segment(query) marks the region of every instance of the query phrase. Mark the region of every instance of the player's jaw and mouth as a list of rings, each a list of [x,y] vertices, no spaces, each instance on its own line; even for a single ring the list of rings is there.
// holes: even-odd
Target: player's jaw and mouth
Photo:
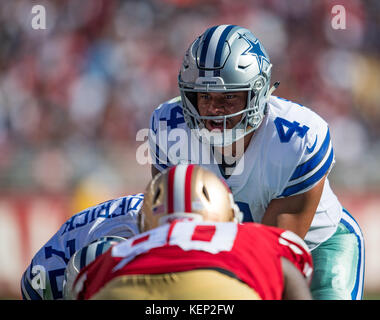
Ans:
[[[227,120],[221,119],[216,119],[210,120],[212,119],[204,120],[205,126],[209,131],[216,132],[223,132],[225,128],[226,130],[231,129],[236,125],[235,121],[234,121],[229,118],[225,119]],[[225,122],[226,126],[224,128],[224,124]]]
[[[241,120],[243,116],[241,112],[245,107],[247,92],[237,92],[235,93],[226,93],[222,94],[218,93],[204,94],[198,95],[198,111],[201,116],[216,117],[212,119],[203,119],[204,127],[210,131],[218,132],[222,132],[225,130],[233,129]],[[238,114],[234,116],[237,112]]]
[[[203,119],[203,121],[205,128],[212,132],[222,132],[225,130],[233,129],[241,120],[244,115],[240,114],[233,116],[234,113],[241,111],[242,108],[239,107],[234,110],[230,110],[230,112],[225,112],[228,110],[221,110],[222,108],[215,112],[204,112],[200,116],[214,117],[214,119]]]

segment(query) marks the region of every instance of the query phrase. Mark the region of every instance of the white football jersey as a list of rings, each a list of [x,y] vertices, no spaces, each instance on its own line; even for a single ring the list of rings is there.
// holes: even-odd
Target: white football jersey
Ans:
[[[243,156],[238,161],[229,178],[224,179],[229,186],[239,207],[244,214],[244,221],[261,222],[266,209],[271,200],[303,193],[314,187],[331,169],[335,161],[328,125],[324,120],[309,108],[275,96],[271,96],[268,103],[266,116],[258,129],[253,136],[248,147]],[[186,124],[183,116],[180,98],[175,98],[159,106],[153,113],[151,119],[151,129],[149,138],[150,150],[153,162],[156,168],[161,171],[169,166],[181,163],[189,163],[200,164],[210,170],[223,179],[216,157],[208,144],[199,142],[199,140]],[[334,233],[341,218],[342,207],[326,179],[320,203],[305,240],[311,250],[327,239]]]
[[[126,196],[107,201],[82,211],[74,215],[64,223],[54,236],[39,250],[33,258],[30,265],[24,273],[21,280],[21,290],[23,299],[34,300],[51,300],[62,299],[62,288],[65,269],[70,258],[74,253],[87,245],[91,242],[105,236],[117,236],[128,238],[133,236],[139,233],[136,218],[141,208],[143,201],[143,194],[135,194],[137,195]]]

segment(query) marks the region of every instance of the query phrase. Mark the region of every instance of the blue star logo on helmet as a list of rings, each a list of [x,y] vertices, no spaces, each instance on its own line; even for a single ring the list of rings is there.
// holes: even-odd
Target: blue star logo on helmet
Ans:
[[[262,49],[260,41],[257,38],[254,42],[244,36],[240,37],[242,38],[249,44],[249,48],[248,48],[241,54],[244,55],[251,55],[256,56],[256,57],[259,67],[261,73],[262,69],[264,61],[269,64],[270,62],[266,54]]]

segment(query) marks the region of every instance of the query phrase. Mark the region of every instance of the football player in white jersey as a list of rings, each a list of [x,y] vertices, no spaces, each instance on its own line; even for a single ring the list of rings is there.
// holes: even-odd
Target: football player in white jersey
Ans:
[[[160,105],[152,114],[149,140],[151,155],[153,160],[152,175],[178,163],[194,163],[202,165],[225,179],[244,215],[244,221],[252,221],[291,230],[303,238],[311,250],[315,267],[311,290],[315,299],[361,299],[363,294],[364,272],[364,247],[363,236],[355,219],[344,209],[332,190],[327,177],[335,161],[328,125],[319,115],[305,106],[271,95],[279,82],[270,87],[272,65],[268,55],[258,39],[248,29],[233,25],[219,25],[208,29],[192,43],[186,52],[178,77],[180,96]]]
[[[24,300],[59,300],[63,298],[63,291],[64,275],[66,267],[72,256],[79,250],[98,239],[95,252],[91,254],[81,254],[81,264],[86,265],[109,246],[109,241],[106,236],[113,236],[112,240],[116,239],[115,237],[129,238],[139,233],[137,225],[137,216],[143,204],[143,194],[135,194],[137,195],[126,196],[110,200],[84,210],[74,215],[66,221],[51,239],[36,253],[21,279],[21,292]],[[100,237],[103,241],[99,242]]]
[[[67,283],[64,297],[77,299],[170,300],[215,300],[247,300],[310,299],[309,281],[312,275],[312,258],[306,245],[302,239],[290,231],[253,223],[241,223],[242,215],[228,187],[213,173],[199,166],[191,164],[174,166],[152,178],[144,193],[144,203],[137,220],[141,234],[118,243],[91,263],[83,268],[82,257],[93,250],[95,243],[78,251],[70,260],[67,272]]]

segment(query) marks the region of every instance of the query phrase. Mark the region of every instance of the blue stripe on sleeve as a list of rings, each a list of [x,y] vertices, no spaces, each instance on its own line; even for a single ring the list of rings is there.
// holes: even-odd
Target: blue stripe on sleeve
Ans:
[[[362,252],[360,251],[364,250],[364,246],[362,250],[362,246],[363,236],[358,234],[350,223],[342,218],[341,221],[351,233],[355,234],[357,238],[358,242],[358,248],[359,252],[358,257],[358,261],[356,277],[354,288],[352,292],[351,293],[352,300],[362,299],[363,291],[363,285],[361,291],[358,295],[358,290],[360,281],[364,281],[362,277],[361,279],[360,268],[364,268],[364,261],[362,262],[361,260],[362,256]],[[360,228],[356,221],[352,216],[347,210],[343,208],[343,210],[352,220],[356,222],[357,226],[361,232]]]
[[[156,141],[154,142],[156,151],[154,153],[151,146],[150,149],[150,153],[152,157],[153,164],[156,165],[160,166],[160,168],[164,170],[169,166],[167,166],[163,163],[159,157],[160,150],[159,145]],[[155,121],[154,120],[154,116],[152,116],[151,121],[151,128],[155,135],[157,136],[158,127],[156,128],[154,128]],[[164,118],[162,119],[159,120],[161,121],[168,121]],[[169,163],[169,160],[167,156],[166,159],[167,163]],[[154,143],[150,143],[150,147],[152,144]]]
[[[20,285],[21,292],[22,298],[22,300],[28,300],[25,294],[24,293],[23,287],[22,286],[23,280],[22,278]]]
[[[29,282],[24,273],[23,278],[24,285],[25,289],[31,300],[42,300],[41,296],[39,295],[37,291],[35,291]],[[24,298],[24,293],[23,296]]]
[[[229,33],[235,26],[236,25],[231,25],[225,28],[225,29],[222,33],[217,46],[214,62],[214,66],[215,68],[220,66],[222,53],[225,42],[227,37]],[[214,71],[214,76],[220,76],[220,69]]]
[[[203,46],[202,47],[199,65],[200,68],[204,68],[206,67],[205,65],[208,48],[211,38],[218,26],[213,26],[208,32],[204,40]],[[205,75],[205,71],[204,70],[200,70],[200,74],[199,75],[200,77]]]
[[[159,166],[164,170],[168,168],[168,166],[162,163],[160,159],[158,158],[157,153],[150,152],[152,153],[150,154],[154,156],[154,164]],[[156,147],[156,152],[159,152],[159,148],[157,144]],[[167,163],[169,163],[168,159],[167,158]]]
[[[86,258],[87,254],[88,246],[84,247],[83,247],[81,251],[80,262],[80,270],[86,266]]]
[[[297,193],[309,187],[319,180],[326,174],[330,167],[333,161],[334,156],[333,149],[331,149],[330,155],[323,165],[315,174],[311,176],[307,179],[299,183],[286,188],[282,194],[281,193],[280,197],[284,197],[292,195]]]
[[[330,142],[330,134],[328,129],[326,136],[322,145],[318,151],[314,156],[304,163],[298,166],[290,179],[290,181],[297,179],[305,175],[315,169],[323,159],[325,156],[328,150]]]
[[[104,246],[107,243],[104,241],[99,244],[97,246],[95,254],[95,257],[97,257],[102,254]]]
[[[24,277],[26,276],[25,272],[22,277],[20,283],[20,287],[23,301],[24,300],[28,300],[28,299],[24,292],[23,285],[24,281]]]

